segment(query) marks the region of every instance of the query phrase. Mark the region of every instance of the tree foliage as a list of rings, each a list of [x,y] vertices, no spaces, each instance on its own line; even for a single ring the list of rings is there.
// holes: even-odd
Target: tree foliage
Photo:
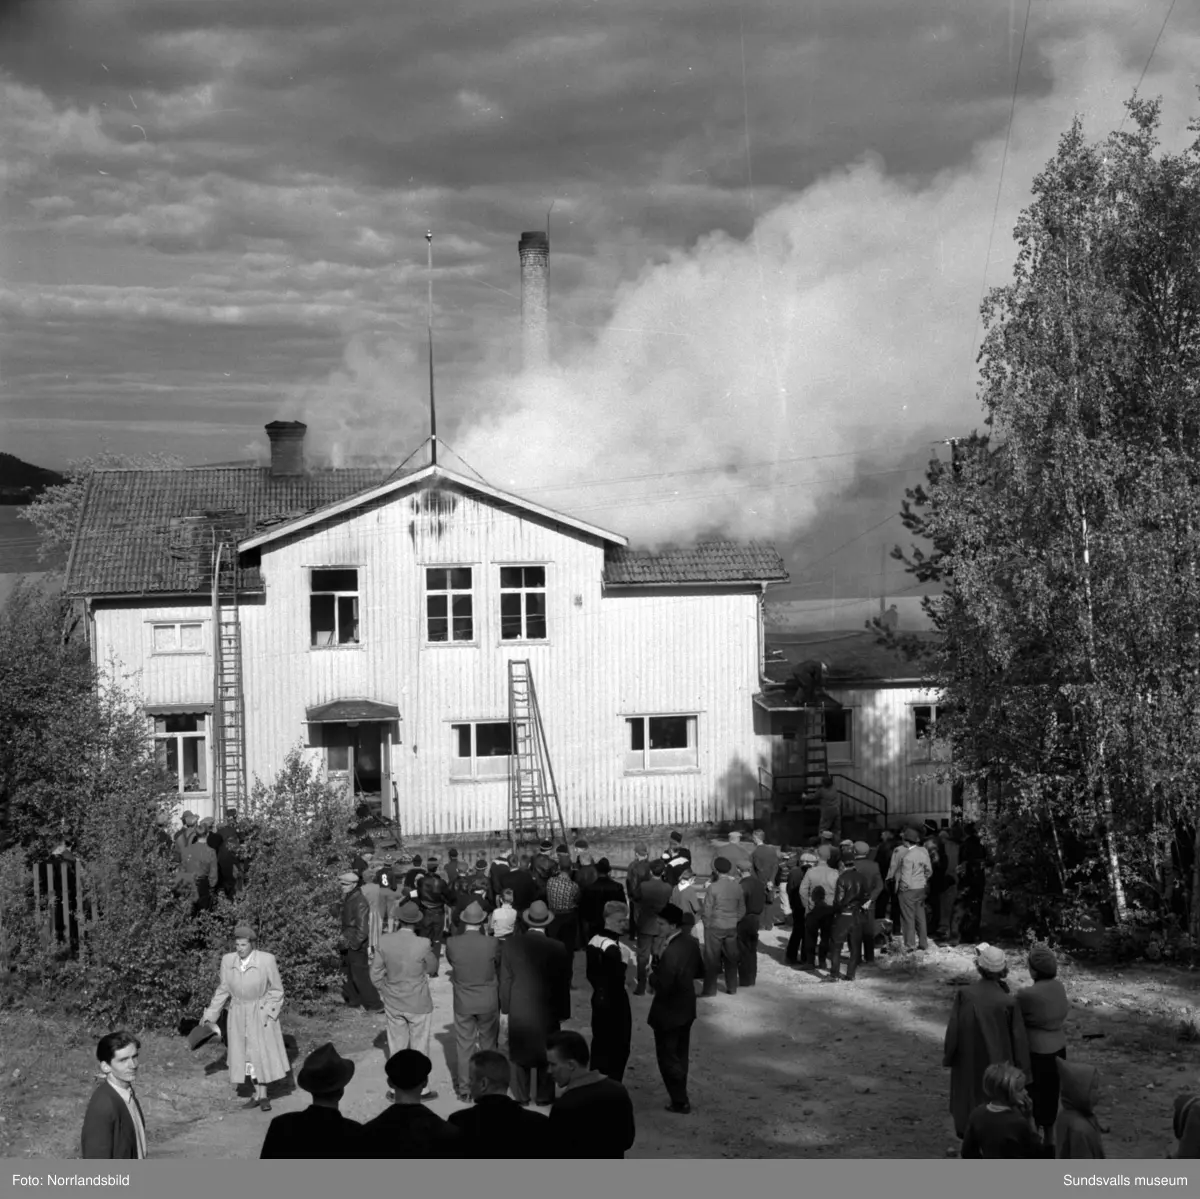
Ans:
[[[954,445],[950,461],[932,463],[925,486],[911,490],[902,514],[906,527],[932,542],[932,551],[904,557],[918,580],[942,583],[945,593],[926,604],[942,639],[924,663],[949,708],[937,731],[952,742],[957,769],[966,780],[1001,784],[988,814],[1002,857],[1021,855],[1049,910],[1102,906],[1120,922],[1139,917],[1165,922],[1188,914],[1180,896],[1189,890],[1193,936],[1200,931],[1200,881],[1195,876],[1200,770],[1200,140],[1178,155],[1160,152],[1157,103],[1130,101],[1131,128],[1090,144],[1076,121],[1034,184],[1032,201],[1015,228],[1019,250],[1011,284],[991,291],[982,309],[986,334],[980,356],[986,430]]]

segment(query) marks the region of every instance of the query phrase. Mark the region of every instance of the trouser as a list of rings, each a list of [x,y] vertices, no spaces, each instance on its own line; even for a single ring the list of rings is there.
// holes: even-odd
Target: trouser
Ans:
[[[746,915],[739,923],[737,929],[738,961],[738,981],[740,986],[752,986],[756,984],[757,966],[757,950],[759,938],[759,914]]]
[[[804,924],[805,914],[799,898],[799,890],[789,890],[787,894],[792,918],[792,926],[785,953],[786,960],[791,963],[796,963],[803,944],[804,936]]]
[[[378,992],[369,975],[367,950],[365,949],[343,951],[343,963],[345,971],[345,978],[342,990],[343,997],[347,1005],[353,1008],[363,1007],[373,1011],[382,1010],[383,1004]]]
[[[928,948],[925,903],[925,888],[912,888],[898,891],[904,943],[910,949],[917,945],[923,950]]]
[[[812,923],[806,918],[804,924],[804,935],[801,965],[811,966],[825,963],[828,958],[832,916],[827,915]]]
[[[528,1066],[512,1061],[510,1067],[510,1090],[515,1101],[522,1105],[529,1104],[531,1097],[531,1076],[536,1076],[535,1102],[540,1106],[548,1106],[554,1102],[555,1088],[553,1079],[548,1073],[545,1061],[535,1066]]]
[[[661,1076],[672,1104],[684,1105],[689,1103],[687,1087],[688,1078],[691,1022],[685,1025],[669,1029],[654,1029],[656,1056]]]
[[[889,903],[888,907],[890,918],[892,922],[893,930],[900,929],[902,925],[902,919],[897,885],[894,881],[888,884],[889,896]]]
[[[937,931],[948,934],[953,924],[953,915],[958,891],[957,886],[952,884],[945,887],[938,897],[938,912]]]
[[[844,945],[849,944],[849,961],[846,974],[847,981],[854,980],[861,955],[863,924],[861,915],[856,912],[838,915],[833,922],[831,934],[830,965],[831,977],[836,978],[840,977],[841,952]]]
[[[388,1011],[386,1017],[389,1056],[408,1048],[412,1048],[428,1057],[431,1037],[432,1013],[416,1014]]]
[[[499,1009],[484,1013],[461,1013],[455,1010],[453,1028],[456,1048],[457,1076],[456,1090],[460,1099],[466,1101],[470,1088],[470,1059],[474,1053],[497,1049],[499,1026]]]
[[[716,995],[718,976],[723,970],[727,993],[732,994],[736,993],[738,982],[738,967],[739,953],[737,928],[705,928],[705,976],[703,992],[708,996]]]
[[[1032,1104],[1032,1114],[1035,1124],[1042,1129],[1051,1128],[1056,1123],[1060,1097],[1060,1077],[1057,1065],[1058,1058],[1066,1059],[1066,1047],[1052,1054],[1030,1053],[1031,1071],[1027,1090]]]
[[[434,953],[438,961],[439,970],[442,945],[444,939],[445,911],[444,907],[435,909],[423,909],[423,918],[417,929],[418,935],[429,939]]]
[[[651,961],[658,951],[659,933],[648,933],[639,931],[637,936],[636,953],[637,980],[636,993],[644,993],[647,983]]]
[[[873,910],[861,913],[861,961],[874,963],[876,924]]]
[[[951,931],[956,931],[960,942],[974,942],[978,940],[981,924],[983,893],[982,887],[977,889],[960,889],[954,918],[956,927]]]
[[[631,1052],[632,1018],[628,994],[622,989],[619,994],[603,995],[598,1002],[594,991],[591,1016],[592,1041],[589,1067],[621,1083]]]

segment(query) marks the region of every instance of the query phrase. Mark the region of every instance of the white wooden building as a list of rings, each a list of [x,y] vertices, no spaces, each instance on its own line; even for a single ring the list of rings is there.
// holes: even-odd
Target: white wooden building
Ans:
[[[86,601],[97,665],[130,674],[153,728],[166,786],[178,791],[180,807],[215,816],[211,724],[214,705],[214,612],[210,596],[214,536],[237,541],[247,776],[269,779],[297,745],[398,818],[406,834],[484,833],[507,828],[510,751],[508,661],[529,660],[567,827],[601,827],[753,819],[759,772],[770,751],[771,735],[755,723],[763,666],[762,602],[766,584],[787,578],[779,555],[768,545],[713,542],[651,554],[631,550],[623,537],[434,465],[391,479],[383,469],[307,470],[302,460],[303,425],[273,422],[271,467],[96,472],[89,482],[68,567],[67,590]]]
[[[880,798],[886,800],[887,822],[891,827],[932,819],[940,822],[950,817],[953,803],[945,745],[928,737],[938,713],[937,694],[925,687],[911,664],[878,643],[876,633],[862,630],[848,630],[766,640],[784,655],[766,668],[777,684],[756,697],[761,729],[770,731],[769,781],[781,795],[800,789],[805,765],[804,713],[795,701],[794,690],[783,685],[795,666],[807,661],[824,663],[828,667],[824,691],[843,706],[825,714],[828,767],[845,795],[848,811],[861,813],[877,826]]]

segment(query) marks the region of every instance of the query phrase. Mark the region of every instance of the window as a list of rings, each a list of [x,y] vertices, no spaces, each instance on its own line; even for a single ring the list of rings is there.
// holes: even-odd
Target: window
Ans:
[[[849,708],[825,710],[826,751],[829,764],[846,765],[853,764],[853,713]]]
[[[311,597],[310,604],[311,646],[321,648],[342,645],[357,645],[359,641],[358,569],[314,569],[311,574]]]
[[[209,791],[208,774],[207,735],[208,717],[204,714],[173,714],[154,717],[154,733],[156,764],[166,791],[180,793]]]
[[[203,623],[199,622],[177,623],[154,623],[152,627],[152,652],[156,654],[177,653],[204,653]]]
[[[427,641],[431,643],[474,642],[472,567],[439,567],[426,569],[426,599]]]
[[[944,715],[946,710],[943,706],[930,704],[912,706],[915,748],[913,761],[948,761],[950,757],[950,746],[946,741],[937,741],[935,729],[939,713]]]
[[[512,726],[508,721],[453,724],[451,728],[453,743],[451,779],[470,780],[508,778],[512,745]]]
[[[682,770],[698,768],[698,756],[696,731],[697,719],[694,715],[675,715],[671,716],[641,716],[626,719],[626,733],[625,768],[627,772],[658,770]]]
[[[500,602],[501,640],[543,640],[547,637],[545,566],[514,566],[500,568],[501,597]]]

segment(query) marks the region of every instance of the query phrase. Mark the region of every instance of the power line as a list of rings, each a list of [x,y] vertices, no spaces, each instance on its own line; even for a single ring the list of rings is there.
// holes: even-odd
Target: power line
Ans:
[[[893,520],[898,514],[893,513],[883,520],[858,534],[815,561],[806,565],[805,571],[809,571],[814,567],[827,560],[846,548]]]
[[[1145,78],[1169,20],[1178,0],[1171,1],[1146,61],[1134,90],[1134,94],[1136,97]],[[1122,131],[1128,116],[1127,108],[1118,128],[1118,134]]]

